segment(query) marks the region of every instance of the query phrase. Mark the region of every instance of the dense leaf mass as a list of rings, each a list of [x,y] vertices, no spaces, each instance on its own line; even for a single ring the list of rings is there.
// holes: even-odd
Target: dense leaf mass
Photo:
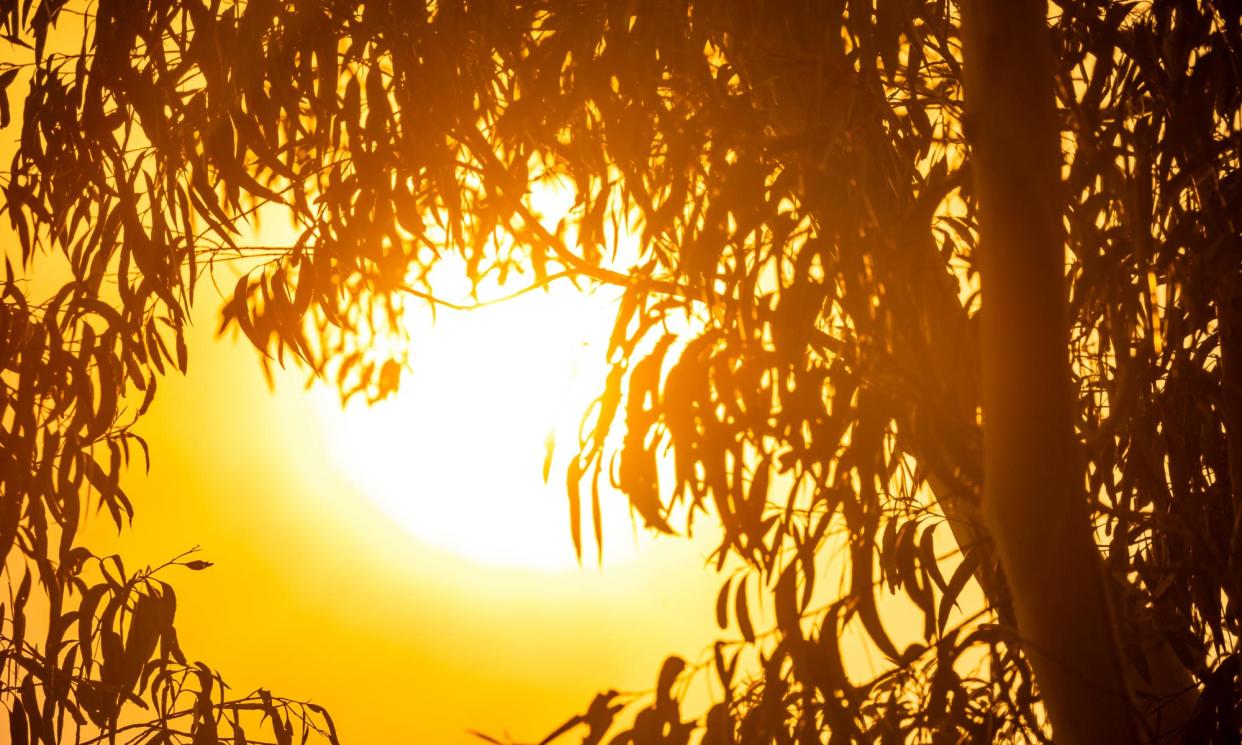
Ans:
[[[172,589],[148,571],[126,574],[117,559],[97,559],[75,544],[79,514],[97,503],[122,524],[132,512],[118,478],[138,440],[130,431],[165,372],[187,366],[183,330],[198,278],[227,260],[245,267],[222,312],[260,350],[263,364],[294,358],[350,395],[376,400],[395,391],[405,362],[399,339],[405,308],[444,305],[428,273],[451,258],[476,282],[613,284],[624,291],[610,345],[611,375],[585,422],[566,480],[580,549],[579,517],[591,514],[598,540],[601,482],[617,484],[647,527],[672,533],[700,511],[721,522],[719,623],[727,633],[701,667],[669,660],[653,694],[612,725],[621,707],[603,694],[581,718],[588,742],[748,742],[1042,740],[1048,734],[1001,575],[977,513],[982,483],[975,212],[969,122],[962,109],[958,7],[943,0],[340,1],[104,0],[80,8],[63,0],[0,3],[2,34],[22,63],[0,71],[0,86],[28,84],[4,200],[21,256],[7,271],[0,316],[0,550],[13,599],[4,621],[0,670],[13,743],[58,742],[74,731],[117,731],[134,742],[243,742],[245,721],[286,743],[298,727],[336,739],[324,712],[259,693],[233,701],[209,667],[187,663],[175,640]],[[1065,158],[1063,191],[1078,422],[1100,544],[1144,710],[1159,710],[1167,664],[1148,664],[1171,649],[1174,677],[1200,692],[1186,739],[1236,736],[1242,550],[1242,179],[1239,173],[1242,36],[1237,1],[1063,2],[1050,15]],[[719,703],[683,722],[678,681],[696,673],[718,678]],[[553,181],[574,192],[574,209],[554,228],[541,219],[530,186]],[[19,277],[61,256],[69,278],[46,297],[32,297]],[[254,246],[254,219],[292,223],[289,242]],[[848,662],[840,637],[862,629],[875,667]],[[48,598],[38,640],[26,631],[32,592]],[[897,620],[915,608],[916,629]]]

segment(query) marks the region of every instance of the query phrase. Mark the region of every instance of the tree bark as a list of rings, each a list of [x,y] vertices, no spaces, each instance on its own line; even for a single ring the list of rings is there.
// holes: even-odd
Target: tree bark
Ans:
[[[1060,154],[1054,96],[1052,59],[1044,0],[967,0],[962,3],[967,122],[980,215],[980,236],[984,477],[983,515],[995,542],[1008,581],[1025,650],[1029,654],[1057,743],[1141,743],[1138,719],[1128,687],[1107,596],[1105,573],[1092,537],[1082,461],[1074,433],[1060,192]]]

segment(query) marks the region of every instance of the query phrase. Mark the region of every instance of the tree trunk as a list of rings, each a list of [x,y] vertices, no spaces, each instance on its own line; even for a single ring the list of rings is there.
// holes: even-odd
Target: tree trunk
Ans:
[[[893,245],[868,257],[886,290],[885,305],[893,320],[889,352],[897,369],[915,371],[924,388],[906,390],[900,398],[907,410],[898,417],[902,448],[915,455],[961,551],[978,551],[975,575],[989,603],[1004,623],[1013,623],[1010,605],[978,507],[982,467],[978,445],[971,447],[979,398],[975,340],[947,266],[924,224],[905,225],[911,195],[898,196],[901,185],[875,179],[863,187],[876,231],[889,231]],[[828,167],[822,166],[824,148],[843,132],[876,148],[871,165],[879,171],[888,160],[897,160],[879,117],[856,113],[870,96],[882,101],[886,95],[877,76],[862,81],[846,58],[845,49],[822,40],[837,37],[840,19],[828,17],[830,4],[805,4],[790,0],[752,0],[732,4],[725,46],[729,60],[756,93],[775,133],[803,144],[785,155],[788,162],[815,176]],[[822,202],[810,201],[810,213],[822,224]],[[919,419],[917,435],[911,424]]]
[[[1234,513],[1230,546],[1229,567],[1236,583],[1242,584],[1242,329],[1237,328],[1238,318],[1242,316],[1242,296],[1237,287],[1242,283],[1235,271],[1222,280],[1217,296],[1217,317],[1221,356],[1221,388],[1222,410],[1226,431],[1226,444]]]
[[[1104,570],[1092,536],[1082,461],[1074,434],[1060,193],[1060,157],[1053,85],[1053,71],[1044,0],[967,0],[962,3],[968,138],[972,147],[976,189],[980,210],[980,260],[982,287],[982,366],[984,453],[984,517],[994,539],[1010,587],[1023,645],[1031,661],[1058,743],[1141,743],[1138,720],[1128,688],[1107,596]]]

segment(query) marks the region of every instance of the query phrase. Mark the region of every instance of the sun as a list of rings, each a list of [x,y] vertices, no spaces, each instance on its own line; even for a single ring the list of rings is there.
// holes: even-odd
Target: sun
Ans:
[[[320,419],[338,469],[392,519],[421,542],[484,564],[551,570],[579,567],[571,536],[565,475],[568,459],[576,453],[581,417],[602,389],[607,373],[606,352],[622,289],[615,287],[580,288],[563,280],[493,305],[466,311],[441,310],[406,317],[411,370],[397,394],[370,407],[357,402],[342,410],[336,399],[321,390]],[[634,525],[625,498],[604,484],[602,506],[604,565],[622,562],[634,557],[645,536]],[[550,229],[573,208],[573,194],[554,182],[542,182],[530,194],[533,207]],[[435,287],[467,291],[466,269],[444,256],[433,272]],[[548,483],[544,482],[543,471],[549,440],[557,445]],[[594,540],[589,516],[582,530],[584,544]],[[583,556],[595,561],[594,545],[584,545]],[[635,242],[622,235],[626,247],[633,251]],[[490,287],[499,296],[510,288]]]
[[[578,566],[571,538],[563,462],[574,452],[581,416],[601,387],[606,371],[604,348],[615,312],[615,293],[582,291],[567,283],[476,310],[438,312],[436,320],[412,330],[411,371],[397,395],[370,407],[357,402],[344,409],[329,400],[321,407],[322,426],[339,469],[386,514],[420,541],[483,564],[555,570]],[[635,554],[638,538],[622,496],[616,494],[604,504],[604,562],[623,561]],[[542,472],[549,435],[558,445],[549,482],[544,482]],[[583,556],[595,556],[588,546]]]

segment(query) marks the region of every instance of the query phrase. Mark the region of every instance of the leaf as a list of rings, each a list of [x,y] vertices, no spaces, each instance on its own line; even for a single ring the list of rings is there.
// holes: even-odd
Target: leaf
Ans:
[[[88,588],[83,594],[79,605],[78,624],[78,640],[82,650],[82,661],[84,670],[89,674],[93,663],[92,651],[93,647],[93,641],[92,630],[95,612],[99,602],[110,589],[109,584],[99,584]]]
[[[0,128],[7,127],[11,120],[11,112],[7,90],[17,76],[20,68],[12,67],[0,73]]]
[[[951,609],[956,606],[957,599],[967,583],[973,576],[979,562],[979,551],[968,549],[961,562],[955,570],[943,594],[939,605],[938,622],[939,629],[943,634]]]
[[[774,591],[774,600],[777,622],[787,637],[800,640],[802,638],[797,599],[797,562],[791,562],[781,574]]]
[[[182,324],[178,323],[175,328],[175,339],[176,363],[179,371],[183,374],[187,373],[188,357],[187,347],[184,335],[184,328]]]
[[[925,572],[941,590],[945,590],[947,586],[939,567],[939,562],[935,553],[934,533],[937,525],[932,523],[923,533],[919,542],[921,564]]]
[[[550,427],[549,428],[544,441],[544,457],[542,467],[542,477],[544,484],[548,483],[553,462],[555,451],[556,440],[554,428]]]
[[[9,722],[10,742],[14,745],[27,745],[29,741],[28,725],[25,711],[20,700],[14,700],[9,716]]]
[[[140,595],[132,612],[128,633],[125,640],[121,685],[124,691],[130,692],[139,680],[143,667],[155,651],[163,628],[163,616],[160,599],[153,595]]]
[[[730,589],[732,584],[733,578],[730,576],[722,586],[718,594],[716,605],[716,618],[718,626],[722,631],[728,628],[728,601],[730,597]]]
[[[580,485],[582,474],[582,466],[579,458],[575,457],[570,462],[567,470],[566,481],[567,495],[569,502],[569,517],[571,534],[576,555],[580,563],[582,558],[581,518],[581,504]]]
[[[850,691],[852,687],[846,674],[840,652],[840,615],[842,608],[841,603],[834,603],[827,612],[821,625],[817,639],[817,648],[820,654],[819,664],[814,668],[822,677],[822,687],[827,697],[835,698],[832,694],[838,691]]]
[[[723,652],[724,646],[723,642],[717,641],[713,647],[713,652],[715,665],[718,678],[726,692],[731,691],[731,683],[736,667],[736,656],[734,657],[733,664],[726,665]]]
[[[673,699],[672,689],[678,677],[686,667],[686,661],[677,655],[667,657],[663,663],[659,674],[656,695],[657,701],[669,701]]]
[[[603,561],[603,538],[602,515],[600,488],[601,463],[597,461],[591,481],[592,511],[592,523],[597,552],[597,561],[602,567]]]
[[[737,617],[738,625],[744,639],[748,642],[753,643],[756,639],[748,610],[748,603],[746,589],[747,587],[748,577],[743,577],[742,581],[738,586],[736,596],[735,613]]]
[[[328,730],[328,737],[331,745],[339,745],[339,740],[334,721],[327,709],[320,705],[309,701],[306,705],[309,709],[315,712],[321,716]]]
[[[27,570],[22,580],[13,603],[12,640],[14,647],[20,650],[25,639],[25,628],[27,619],[26,612],[26,603],[30,595],[32,579],[32,574]]]
[[[878,614],[873,587],[873,543],[868,542],[862,546],[853,546],[851,565],[852,572],[851,583],[851,594],[857,601],[856,611],[866,631],[879,650],[891,659],[899,658],[899,654],[886,632]]]

